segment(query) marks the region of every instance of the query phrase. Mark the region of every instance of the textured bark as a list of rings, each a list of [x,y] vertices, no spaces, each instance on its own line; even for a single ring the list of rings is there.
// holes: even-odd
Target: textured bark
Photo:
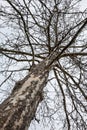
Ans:
[[[37,109],[38,104],[42,101],[42,97],[43,89],[46,85],[47,80],[49,72],[51,65],[55,62],[57,57],[57,60],[60,56],[60,53],[56,47],[49,56],[44,60],[37,65],[32,68],[29,74],[22,80],[16,83],[16,84],[11,94],[0,106],[0,130],[28,130],[28,128],[35,115],[35,113]]]
[[[37,109],[38,104],[42,101],[43,95],[42,97],[43,89],[46,85],[48,76],[52,61],[57,57],[58,53],[57,49],[54,49],[52,53],[44,60],[37,65],[32,68],[29,74],[22,80],[16,83],[16,84],[11,94],[0,106],[0,130],[28,130],[28,128],[32,119],[34,118],[35,114],[35,113]]]
[[[42,101],[43,97],[42,98],[43,89],[46,84],[47,79],[48,75],[48,70],[44,67],[46,67],[46,62],[44,61],[34,67],[30,72],[29,75],[28,75],[22,80],[16,83],[16,84],[11,94],[0,106],[0,130],[27,130],[29,126],[31,121],[34,117],[37,109],[38,104]]]
[[[50,55],[44,60],[37,65],[32,69],[31,70],[29,74],[22,80],[16,83],[16,84],[11,94],[0,106],[0,130],[28,130],[28,128],[32,119],[34,118],[35,113],[37,109],[38,104],[42,101],[42,97],[43,89],[46,85],[47,80],[49,71],[52,64],[54,64],[55,61],[58,60],[62,53],[71,45],[78,35],[83,28],[86,24],[86,21],[82,26],[77,32],[76,36],[74,36],[69,44],[60,52],[59,51],[57,47],[55,48],[54,49]]]
[[[38,104],[42,101],[42,97],[43,89],[46,85],[47,80],[50,68],[52,64],[54,64],[55,61],[58,60],[61,55],[65,50],[66,49],[72,44],[76,37],[76,35],[67,46],[60,52],[59,53],[57,46],[48,57],[33,68],[31,70],[29,74],[22,80],[16,83],[16,84],[11,94],[0,106],[0,130],[28,130],[29,124],[30,126],[31,121],[34,117],[37,109]],[[78,30],[82,31],[81,30],[83,26]],[[77,31],[77,34],[79,34],[79,31]]]

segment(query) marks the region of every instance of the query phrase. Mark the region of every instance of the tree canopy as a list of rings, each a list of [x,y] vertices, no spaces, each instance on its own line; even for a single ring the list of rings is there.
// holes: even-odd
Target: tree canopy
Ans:
[[[87,27],[87,12],[85,9],[83,12],[79,10],[79,2],[82,0],[5,0],[1,0],[0,5],[0,75],[1,73],[0,79],[1,83],[0,84],[0,93],[4,92],[1,97],[1,103],[3,98],[10,94],[16,82],[24,77],[34,66],[38,64],[48,57],[53,56],[54,58],[55,51],[57,51],[55,59],[49,64],[50,68],[49,76],[46,87],[44,88],[43,97],[43,101],[39,105],[33,123],[37,122],[49,127],[50,130],[56,129],[61,130],[87,130],[87,31],[86,33]]]

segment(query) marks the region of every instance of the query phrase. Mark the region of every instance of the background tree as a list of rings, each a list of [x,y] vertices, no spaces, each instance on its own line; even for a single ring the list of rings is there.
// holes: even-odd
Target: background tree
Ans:
[[[0,2],[0,33],[1,37],[0,42],[0,64],[1,68],[0,72],[1,76],[1,92],[5,90],[5,97],[8,92],[9,97],[0,105],[0,129],[5,130],[11,129],[16,130],[24,129],[30,125],[32,119],[35,119],[38,123],[41,122],[49,124],[49,129],[56,129],[75,130],[87,130],[87,35],[86,37],[87,21],[86,10],[82,11],[84,12],[79,11],[78,5],[81,0],[52,0],[54,1],[48,0],[6,0]],[[22,119],[22,116],[27,115],[28,124],[17,119],[18,117],[14,116],[18,114],[20,118],[18,119]],[[25,92],[20,96],[20,91]],[[2,127],[3,121],[5,126]],[[26,84],[28,84],[28,88],[27,90]],[[18,98],[18,102],[16,102],[16,98]],[[26,108],[29,108],[28,113]],[[13,114],[10,117],[9,113]],[[29,103],[28,107],[25,106]],[[22,112],[26,109],[25,113]],[[15,103],[18,106],[14,106]],[[47,76],[49,72],[49,77]],[[3,100],[1,97],[1,102]],[[9,117],[7,121],[8,115]]]

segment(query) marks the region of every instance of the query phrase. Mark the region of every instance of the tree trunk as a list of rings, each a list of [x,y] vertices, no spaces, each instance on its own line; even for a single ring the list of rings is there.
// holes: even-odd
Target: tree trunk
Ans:
[[[49,72],[50,68],[53,63],[52,61],[54,61],[58,55],[58,51],[57,48],[53,50],[53,51],[48,57],[32,68],[28,75],[22,80],[16,83],[16,84],[11,94],[0,106],[0,130],[28,130],[28,128],[35,115],[35,113],[37,109],[38,104],[43,100],[43,89],[46,85]]]
[[[41,62],[32,69],[31,70],[29,74],[22,80],[17,83],[13,90],[11,94],[0,106],[0,130],[28,130],[28,128],[32,119],[34,118],[35,113],[37,109],[38,104],[42,101],[43,98],[42,97],[43,89],[46,84],[48,76],[49,70],[52,64],[57,60],[58,60],[61,55],[74,41],[78,35],[84,27],[86,25],[87,21],[84,22],[84,23],[77,32],[75,36],[72,39],[69,44],[66,45],[64,49],[60,52],[59,52],[57,47],[55,48],[54,49],[50,55],[43,61]]]
[[[34,117],[37,109],[38,104],[43,100],[43,89],[46,84],[48,75],[48,70],[46,68],[46,62],[44,61],[37,65],[30,71],[29,75],[28,75],[22,80],[16,83],[16,84],[11,94],[0,106],[0,130],[28,130],[29,124],[30,126],[31,121]]]

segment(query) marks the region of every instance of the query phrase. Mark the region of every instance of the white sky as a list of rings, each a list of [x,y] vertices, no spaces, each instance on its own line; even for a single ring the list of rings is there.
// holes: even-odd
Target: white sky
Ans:
[[[81,7],[80,5],[81,10],[85,10],[87,7],[87,0],[82,0],[81,3]]]

